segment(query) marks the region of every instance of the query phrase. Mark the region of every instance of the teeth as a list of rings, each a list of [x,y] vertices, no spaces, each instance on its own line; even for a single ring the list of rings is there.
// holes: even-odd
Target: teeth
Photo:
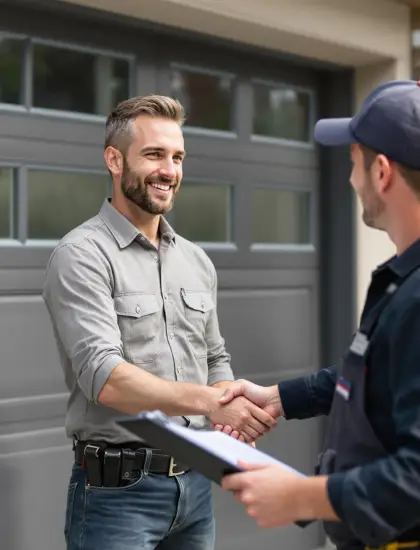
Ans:
[[[168,191],[170,189],[170,185],[166,185],[162,184],[152,183],[152,187],[165,191]]]

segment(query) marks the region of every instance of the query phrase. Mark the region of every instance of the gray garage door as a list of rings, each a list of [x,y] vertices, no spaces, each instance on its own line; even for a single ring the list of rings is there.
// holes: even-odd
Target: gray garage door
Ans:
[[[88,15],[28,12],[0,8],[0,24],[5,32],[0,35],[0,181],[0,476],[1,498],[0,530],[3,550],[61,550],[66,489],[72,456],[62,428],[67,394],[41,292],[45,265],[55,243],[68,229],[95,213],[110,188],[102,157],[104,115],[114,103],[130,94],[156,92],[177,95],[187,108],[190,119],[185,130],[187,153],[183,188],[170,220],[181,234],[201,244],[213,259],[219,274],[219,310],[221,325],[233,362],[235,374],[267,386],[281,379],[317,371],[329,341],[318,328],[323,284],[320,278],[321,252],[331,249],[329,233],[320,227],[321,199],[330,195],[327,175],[320,186],[320,163],[312,141],[312,125],[320,110],[319,94],[326,74],[309,66],[202,41],[196,37],[184,38],[112,25]],[[260,532],[231,497],[214,488],[219,550],[266,548],[313,549],[321,543],[319,525],[302,531],[297,528]],[[316,420],[303,423],[281,423],[277,431],[262,441],[260,447],[310,474],[319,449],[321,426]],[[324,283],[338,266],[337,259],[325,261]],[[348,307],[336,323],[347,328]],[[325,311],[332,310],[329,293],[325,293]],[[334,212],[323,224],[331,231]],[[350,294],[346,279],[343,283],[345,293]],[[340,215],[350,212],[346,205]]]

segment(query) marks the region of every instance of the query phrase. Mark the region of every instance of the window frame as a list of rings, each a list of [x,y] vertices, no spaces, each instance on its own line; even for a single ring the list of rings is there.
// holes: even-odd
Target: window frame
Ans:
[[[26,43],[25,47],[22,71],[22,83],[23,89],[20,90],[22,104],[12,104],[0,102],[0,111],[13,111],[50,117],[72,119],[83,122],[97,122],[103,124],[106,119],[105,115],[36,107],[33,104],[33,77],[34,55],[34,45],[41,45],[49,47],[69,50],[74,52],[105,56],[110,58],[126,60],[128,62],[129,72],[128,86],[129,96],[134,95],[135,85],[135,77],[137,62],[137,57],[133,52],[129,53],[118,50],[93,47],[67,41],[63,41],[52,39],[45,39],[37,35],[13,33],[0,30],[0,37],[20,39]]]
[[[170,74],[172,70],[177,70],[221,78],[225,77],[231,80],[232,90],[232,101],[230,113],[230,123],[233,129],[229,130],[220,130],[189,125],[188,122],[182,127],[186,134],[229,139],[238,139],[238,133],[236,123],[235,110],[237,101],[236,84],[238,76],[236,73],[228,71],[216,69],[209,67],[172,60],[168,64],[168,86],[169,94],[171,94],[171,88],[170,84],[171,78]]]
[[[18,216],[17,205],[15,199],[15,194],[17,199],[19,195],[19,167],[16,163],[0,161],[0,170],[4,169],[12,171],[11,194],[9,204],[9,211],[10,215],[9,226],[10,237],[0,237],[0,247],[10,245],[15,246],[20,244],[20,241],[15,236],[18,232]]]
[[[307,148],[312,149],[316,146],[314,138],[314,126],[317,119],[316,114],[316,92],[311,88],[304,86],[290,84],[284,81],[280,81],[257,78],[251,78],[250,81],[252,92],[251,132],[250,141],[256,143],[279,145]],[[295,140],[285,138],[270,136],[266,136],[258,134],[254,134],[253,129],[255,102],[255,85],[260,86],[264,86],[268,88],[277,88],[306,93],[309,97],[309,118],[308,122],[309,128],[309,140],[305,141]]]

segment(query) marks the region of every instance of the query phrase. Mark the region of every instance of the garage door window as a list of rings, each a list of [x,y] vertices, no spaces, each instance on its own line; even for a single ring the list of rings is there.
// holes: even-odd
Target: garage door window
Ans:
[[[25,44],[24,40],[5,37],[0,35],[0,103],[17,104],[21,103],[22,98],[21,95],[22,87],[23,61]]]
[[[109,191],[109,179],[107,175],[38,170],[28,170],[28,239],[41,239],[56,240],[61,238],[69,231],[84,221],[97,214],[103,202]]]
[[[286,87],[276,86],[272,86],[262,83],[254,83],[253,90],[253,134],[259,136],[282,139],[300,142],[310,142],[311,115],[311,96],[309,92]]]
[[[174,214],[175,220],[174,224],[177,232],[184,237],[192,241],[197,242],[226,243],[232,240],[230,227],[231,221],[231,186],[223,185],[199,183],[183,183],[175,203]]]
[[[260,188],[253,191],[253,242],[256,244],[297,245],[311,244],[310,226],[310,200],[311,196],[309,192],[281,189],[268,189]]]
[[[33,105],[37,107],[91,114],[106,115],[120,101],[127,98],[129,94],[129,62],[124,59],[117,59],[103,55],[99,55],[41,44],[35,44],[33,54]]]
[[[186,110],[187,118],[186,125],[204,129],[227,131],[232,131],[233,76],[227,75],[220,75],[174,67],[171,72],[171,95],[179,100]]]
[[[3,239],[12,237],[12,202],[13,190],[14,170],[10,168],[0,168],[0,238]]]

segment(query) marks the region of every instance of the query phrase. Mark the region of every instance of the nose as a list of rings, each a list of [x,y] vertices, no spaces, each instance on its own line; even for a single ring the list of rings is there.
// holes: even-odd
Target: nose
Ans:
[[[176,165],[173,160],[172,158],[165,158],[167,159],[163,160],[159,170],[159,173],[165,177],[172,180],[176,178],[177,172]]]

